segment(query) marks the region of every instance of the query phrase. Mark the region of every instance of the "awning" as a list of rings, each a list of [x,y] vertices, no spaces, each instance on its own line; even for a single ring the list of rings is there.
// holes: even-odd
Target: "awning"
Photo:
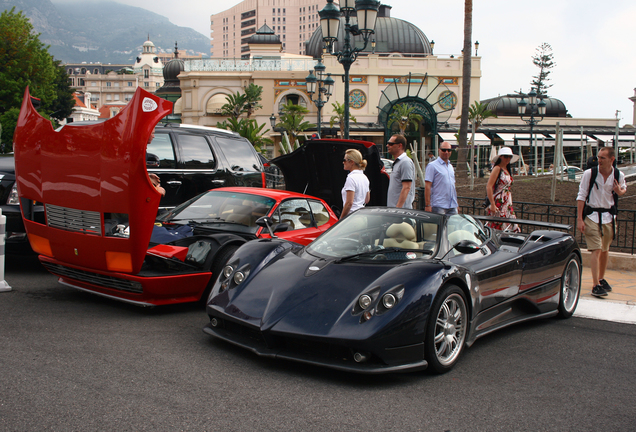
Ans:
[[[222,110],[223,105],[227,104],[226,94],[217,93],[210,98],[207,103],[206,108],[206,114],[220,114]]]
[[[486,145],[491,146],[491,140],[485,135],[481,133],[475,133],[475,144],[481,146]],[[457,141],[455,136],[453,133],[445,132],[439,132],[438,135],[443,139],[441,140],[448,142],[453,146],[457,146]],[[467,138],[470,143],[472,136],[470,130],[469,132]]]

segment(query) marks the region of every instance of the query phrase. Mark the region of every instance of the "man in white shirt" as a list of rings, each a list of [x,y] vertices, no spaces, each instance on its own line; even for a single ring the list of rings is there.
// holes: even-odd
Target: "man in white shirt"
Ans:
[[[578,229],[585,235],[587,247],[592,254],[590,263],[593,282],[592,296],[601,297],[606,297],[611,287],[604,278],[609,255],[609,246],[615,235],[615,210],[611,210],[615,203],[613,193],[620,197],[626,193],[626,185],[623,172],[619,172],[618,180],[616,180],[613,165],[615,158],[614,149],[610,147],[604,147],[597,154],[599,167],[586,170],[581,179],[577,200],[577,221]],[[590,185],[593,169],[598,169],[594,184]]]

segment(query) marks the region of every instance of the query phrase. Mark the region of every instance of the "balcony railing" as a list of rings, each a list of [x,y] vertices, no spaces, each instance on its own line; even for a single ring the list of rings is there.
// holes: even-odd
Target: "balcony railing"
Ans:
[[[229,71],[306,71],[312,69],[316,64],[316,60],[310,59],[256,59],[221,58],[217,59],[210,59],[188,60],[184,61],[184,72]]]

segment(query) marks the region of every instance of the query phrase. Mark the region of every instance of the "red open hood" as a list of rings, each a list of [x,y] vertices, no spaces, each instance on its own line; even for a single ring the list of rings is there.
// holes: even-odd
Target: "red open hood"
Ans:
[[[150,183],[146,169],[145,153],[147,141],[155,126],[163,117],[172,111],[172,103],[139,88],[130,102],[115,117],[97,124],[70,123],[57,132],[52,127],[51,122],[41,117],[32,105],[27,87],[14,137],[15,169],[20,199],[38,201],[47,206],[47,225],[41,224],[25,219],[25,226],[34,251],[68,263],[103,270],[138,273],[143,262],[151,234],[161,196]],[[104,214],[127,214],[129,218],[130,237],[105,236]]]

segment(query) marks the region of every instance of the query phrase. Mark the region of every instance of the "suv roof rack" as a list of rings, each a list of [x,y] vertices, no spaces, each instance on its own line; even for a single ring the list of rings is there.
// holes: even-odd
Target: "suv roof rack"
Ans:
[[[156,125],[159,126],[175,128],[193,129],[198,130],[211,131],[223,133],[231,135],[240,135],[236,132],[231,131],[215,127],[195,125],[190,124],[172,123],[160,123]]]

